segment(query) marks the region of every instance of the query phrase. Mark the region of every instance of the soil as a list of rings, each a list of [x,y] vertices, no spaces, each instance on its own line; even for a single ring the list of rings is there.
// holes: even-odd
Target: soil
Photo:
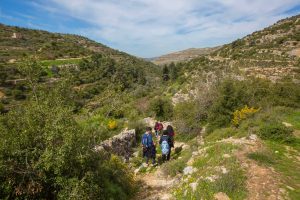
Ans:
[[[281,183],[279,177],[281,176],[272,169],[273,168],[262,166],[257,164],[257,162],[247,157],[247,154],[263,150],[263,146],[260,140],[256,139],[257,140],[250,140],[242,138],[240,139],[235,139],[230,138],[222,141],[241,145],[242,149],[235,152],[235,155],[239,161],[242,167],[246,172],[247,177],[246,186],[248,191],[248,195],[247,200],[280,200],[289,199],[284,189],[280,187]]]

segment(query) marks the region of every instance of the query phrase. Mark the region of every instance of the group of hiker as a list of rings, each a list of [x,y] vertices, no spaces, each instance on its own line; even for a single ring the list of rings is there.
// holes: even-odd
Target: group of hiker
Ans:
[[[162,161],[164,162],[170,160],[171,150],[171,148],[174,148],[174,137],[175,135],[173,127],[169,124],[164,130],[163,124],[159,122],[156,122],[154,127],[155,135],[160,146],[162,155]],[[145,132],[142,137],[143,157],[147,158],[146,159],[146,163],[148,164],[149,160],[152,159],[152,164],[155,165],[156,163],[156,145],[153,138],[152,133],[152,129],[151,127],[147,127]]]

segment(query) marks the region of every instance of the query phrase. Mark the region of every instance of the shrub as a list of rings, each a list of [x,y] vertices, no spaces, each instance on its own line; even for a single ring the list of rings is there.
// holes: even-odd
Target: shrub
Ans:
[[[203,120],[198,108],[199,108],[195,102],[185,102],[177,104],[174,110],[175,125],[178,133],[183,134],[194,135],[199,134],[202,128],[201,124],[202,120]]]
[[[169,120],[173,115],[173,106],[170,100],[165,98],[157,97],[159,98],[156,98],[150,102],[150,110],[154,112],[156,117],[160,120]]]
[[[22,106],[15,108],[8,113],[0,116],[0,163],[0,198],[7,199],[119,199],[129,199],[135,190],[132,172],[116,157],[93,151],[98,136],[88,131],[84,131],[78,124],[73,117],[72,108],[68,103],[67,97],[69,89],[63,89],[56,86],[51,90],[44,88],[45,93],[37,92],[36,99],[25,102]]]
[[[233,114],[232,124],[235,126],[239,126],[240,122],[245,119],[249,117],[260,110],[259,108],[257,109],[256,109],[252,107],[249,108],[246,104],[246,106],[240,110],[236,110]]]
[[[26,95],[20,90],[13,90],[13,94],[15,99],[18,100],[22,100],[26,99]]]
[[[280,123],[276,122],[270,122],[272,123],[262,125],[259,130],[259,134],[262,139],[266,140],[270,140],[282,142],[291,142],[294,140],[293,131],[293,130],[287,127]]]
[[[0,102],[0,114],[5,112],[6,110],[5,109],[5,105],[4,107],[3,103]]]
[[[223,127],[229,125],[231,121],[231,117],[235,109],[236,109],[246,104],[247,95],[246,94],[245,84],[241,82],[239,82],[231,80],[226,80],[219,86],[218,91],[218,96],[214,102],[213,103],[209,110],[208,123],[209,121],[208,131],[210,132],[216,128]]]

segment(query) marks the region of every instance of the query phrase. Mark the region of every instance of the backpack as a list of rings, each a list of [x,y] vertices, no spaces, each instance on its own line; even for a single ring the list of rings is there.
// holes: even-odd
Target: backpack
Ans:
[[[142,145],[146,146],[144,147],[148,147],[152,146],[153,140],[152,142],[152,138],[149,134],[148,136],[146,133],[142,136]]]
[[[162,142],[161,145],[161,150],[163,155],[167,155],[168,154],[170,150],[170,146],[168,142],[168,138],[166,137],[165,137]]]

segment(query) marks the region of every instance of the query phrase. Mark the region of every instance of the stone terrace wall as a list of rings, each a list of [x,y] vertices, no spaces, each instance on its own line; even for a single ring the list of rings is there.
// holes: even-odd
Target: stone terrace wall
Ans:
[[[130,130],[125,130],[123,131],[119,134],[109,139],[104,141],[99,145],[95,147],[95,150],[98,151],[102,151],[104,150],[110,153],[115,154],[119,156],[123,157],[127,160],[130,158],[133,153],[133,147],[137,146],[136,145],[136,134],[134,129]]]

